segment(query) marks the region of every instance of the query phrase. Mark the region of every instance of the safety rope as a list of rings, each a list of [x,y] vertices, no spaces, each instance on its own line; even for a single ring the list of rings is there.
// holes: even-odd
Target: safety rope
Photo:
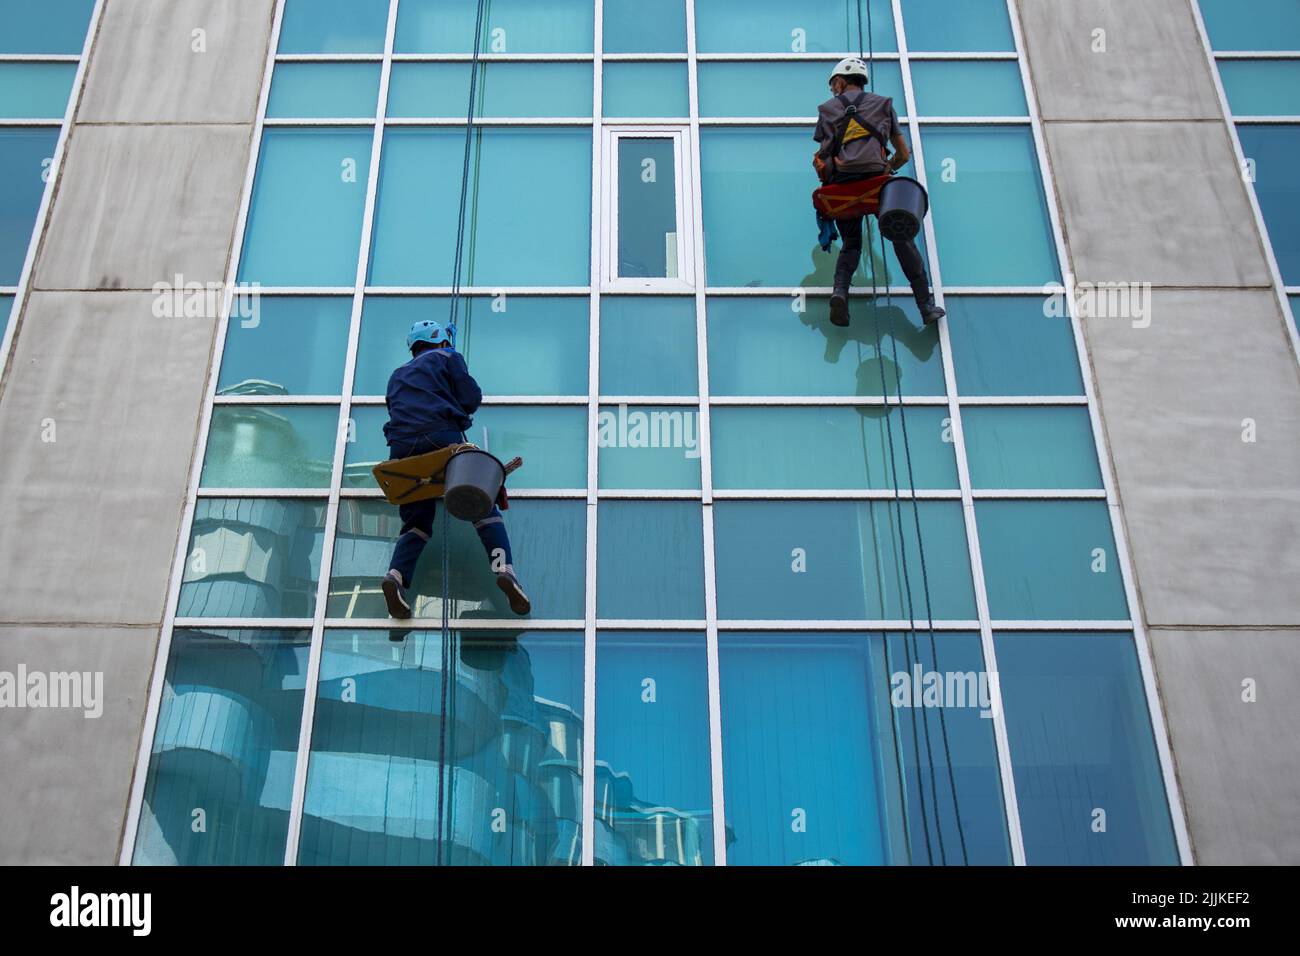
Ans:
[[[887,376],[877,300],[878,287],[874,264],[871,271],[873,296],[872,308],[876,345],[886,406],[884,415],[899,538],[899,552],[909,620],[909,633],[904,639],[905,660],[910,678],[913,660],[920,661],[916,632],[915,606],[910,583],[906,543],[903,537],[901,496],[889,403]],[[891,337],[895,390],[916,534],[931,656],[935,670],[939,669],[928,575],[902,387],[897,335]],[[957,793],[944,707],[940,706],[938,715],[950,791],[963,864],[970,864]],[[946,864],[947,858],[939,809],[939,797],[928,710],[922,705],[922,723],[930,772],[933,817],[941,864]],[[874,34],[870,0],[867,4],[866,50],[863,49],[862,0],[857,0],[859,55],[868,57],[868,86],[874,93]],[[933,863],[924,788],[918,775],[918,794],[928,860]],[[893,305],[884,235],[880,233],[880,260],[884,273],[886,306]],[[912,716],[914,750],[920,774],[919,745],[916,732],[916,701],[913,701]],[[863,224],[869,238],[872,225],[869,215]],[[886,659],[888,667],[888,640],[885,636]],[[863,244],[868,251],[873,243]]]

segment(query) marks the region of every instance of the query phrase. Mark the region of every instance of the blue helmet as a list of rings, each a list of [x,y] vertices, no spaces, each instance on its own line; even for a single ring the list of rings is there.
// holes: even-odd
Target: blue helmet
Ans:
[[[455,343],[456,328],[454,324],[449,324],[445,327],[439,323],[431,320],[418,320],[412,324],[407,336],[406,342],[408,349],[413,348],[417,342],[426,342],[435,346],[442,342],[446,342],[454,349]]]

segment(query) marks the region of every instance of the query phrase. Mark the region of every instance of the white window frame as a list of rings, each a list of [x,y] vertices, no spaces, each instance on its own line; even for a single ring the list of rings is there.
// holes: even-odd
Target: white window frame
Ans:
[[[602,244],[601,275],[602,291],[690,292],[696,289],[694,245],[695,215],[690,186],[693,174],[688,125],[611,125],[602,127],[602,219],[608,241]],[[677,232],[677,276],[672,278],[623,277],[618,274],[618,142],[622,138],[635,139],[653,138],[669,140],[673,143]]]

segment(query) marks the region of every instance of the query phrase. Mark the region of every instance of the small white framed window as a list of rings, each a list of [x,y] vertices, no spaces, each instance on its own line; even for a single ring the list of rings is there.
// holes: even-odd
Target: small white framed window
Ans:
[[[695,288],[691,180],[687,127],[657,126],[611,126],[603,128],[603,210],[602,276],[605,289],[624,290],[690,290]]]

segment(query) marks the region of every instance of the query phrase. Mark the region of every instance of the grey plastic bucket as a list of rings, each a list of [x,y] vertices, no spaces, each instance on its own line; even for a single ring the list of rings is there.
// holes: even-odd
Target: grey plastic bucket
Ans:
[[[881,235],[889,241],[914,239],[921,230],[923,220],[928,210],[928,197],[924,188],[917,180],[907,177],[893,177],[886,182],[880,191],[878,219]]]
[[[491,512],[505,477],[504,465],[494,456],[481,450],[472,449],[456,453],[447,463],[445,474],[445,505],[449,514],[459,519],[471,522],[481,520]]]

